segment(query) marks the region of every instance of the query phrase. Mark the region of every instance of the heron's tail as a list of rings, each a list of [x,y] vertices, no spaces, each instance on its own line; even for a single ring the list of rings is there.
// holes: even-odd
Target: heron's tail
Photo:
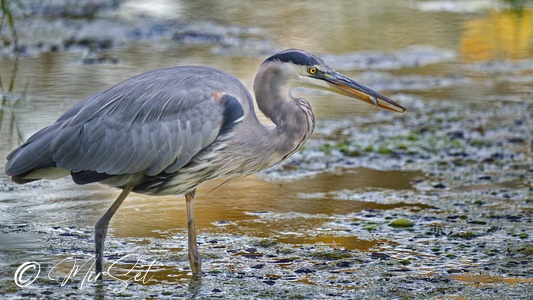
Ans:
[[[70,172],[56,168],[56,163],[53,161],[50,144],[60,123],[56,123],[39,131],[32,136],[23,144],[11,152],[7,157],[8,162],[5,167],[5,172],[8,176],[12,176],[12,180],[17,183],[21,184],[45,178],[50,179],[54,179],[66,176],[70,174]]]

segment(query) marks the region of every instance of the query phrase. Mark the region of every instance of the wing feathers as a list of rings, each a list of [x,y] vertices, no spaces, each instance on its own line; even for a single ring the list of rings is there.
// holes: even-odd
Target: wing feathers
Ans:
[[[155,176],[162,172],[173,173],[180,169],[201,151],[215,141],[219,135],[227,133],[244,115],[244,111],[239,101],[235,98],[207,87],[193,88],[199,85],[192,79],[187,82],[173,82],[161,74],[153,72],[135,77],[135,84],[130,84],[126,81],[100,93],[93,95],[67,111],[57,122],[34,135],[24,144],[9,155],[5,173],[12,176],[23,174],[39,168],[54,167],[71,171],[80,183],[84,183],[101,180],[113,175],[131,174],[142,172],[149,176]],[[174,72],[178,70],[171,69],[163,72]]]

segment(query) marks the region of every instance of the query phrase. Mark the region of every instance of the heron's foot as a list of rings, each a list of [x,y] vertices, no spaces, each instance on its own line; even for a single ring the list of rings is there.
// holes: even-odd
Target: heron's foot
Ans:
[[[127,184],[124,188],[118,197],[112,205],[106,212],[98,221],[95,226],[95,257],[96,261],[95,270],[97,279],[102,280],[103,264],[103,255],[104,243],[106,238],[108,227],[110,220],[124,200],[134,187],[134,185]]]
[[[193,277],[200,277],[201,275],[201,258],[197,249],[196,245],[193,246],[195,247],[190,247],[189,250],[189,259],[190,265],[193,275]]]
[[[194,277],[198,277],[201,276],[201,257],[200,257],[197,245],[196,238],[196,233],[194,224],[194,220],[190,220],[192,221],[189,221],[189,234],[188,255],[191,269]]]
[[[95,267],[96,279],[101,280],[103,280],[102,271],[103,273],[103,254],[104,244],[106,236],[107,230],[107,226],[102,226],[99,221],[95,227]]]

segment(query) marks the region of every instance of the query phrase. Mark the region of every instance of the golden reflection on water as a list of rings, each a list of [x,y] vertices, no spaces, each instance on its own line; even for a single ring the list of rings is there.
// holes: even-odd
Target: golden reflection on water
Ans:
[[[373,248],[379,244],[384,242],[384,240],[363,240],[358,238],[354,236],[343,237],[327,235],[322,236],[308,237],[293,237],[295,236],[283,237],[277,238],[276,241],[289,244],[295,244],[299,245],[304,244],[322,244],[331,245],[331,249],[339,248],[347,250],[354,250],[367,251]]]
[[[505,277],[486,274],[453,274],[448,276],[449,278],[460,281],[464,282],[464,283],[476,286],[485,284],[498,283],[505,283],[513,285],[513,284],[528,283],[533,283],[533,278],[527,278]]]
[[[464,22],[464,30],[461,37],[460,45],[460,49],[462,60],[466,62],[511,59],[522,59],[531,57],[533,54],[533,9],[525,9],[521,12],[509,11],[494,11],[481,18],[471,20]]]
[[[304,193],[325,193],[338,190],[355,190],[369,188],[407,189],[411,187],[411,181],[420,175],[420,172],[380,171],[362,168],[341,174],[321,174],[314,177],[288,182],[269,182],[253,176],[238,179],[222,186],[220,180],[205,183],[198,189],[195,204],[195,213],[197,225],[200,232],[204,230],[232,232],[234,234],[250,234],[260,237],[269,237],[272,230],[285,230],[296,231],[315,227],[324,222],[324,217],[336,214],[343,214],[370,209],[389,209],[403,205],[390,205],[337,199],[330,197],[319,197],[315,199],[305,199],[297,195]],[[114,235],[124,237],[160,237],[161,233],[186,228],[185,200],[182,196],[170,197],[166,196],[154,197],[135,194],[131,194],[123,204],[111,221],[111,227],[115,228]],[[266,212],[277,213],[294,213],[316,215],[318,217],[309,219],[292,218],[285,220],[265,219],[261,222],[254,221]],[[96,221],[112,202],[112,198],[107,201],[100,203],[101,209],[93,213]],[[238,225],[232,224],[239,221]]]

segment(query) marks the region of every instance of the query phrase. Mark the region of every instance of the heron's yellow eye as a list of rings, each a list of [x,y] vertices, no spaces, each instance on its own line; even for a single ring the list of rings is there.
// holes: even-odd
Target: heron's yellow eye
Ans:
[[[312,67],[308,69],[308,72],[311,74],[316,74],[317,70],[317,68],[313,67]]]

